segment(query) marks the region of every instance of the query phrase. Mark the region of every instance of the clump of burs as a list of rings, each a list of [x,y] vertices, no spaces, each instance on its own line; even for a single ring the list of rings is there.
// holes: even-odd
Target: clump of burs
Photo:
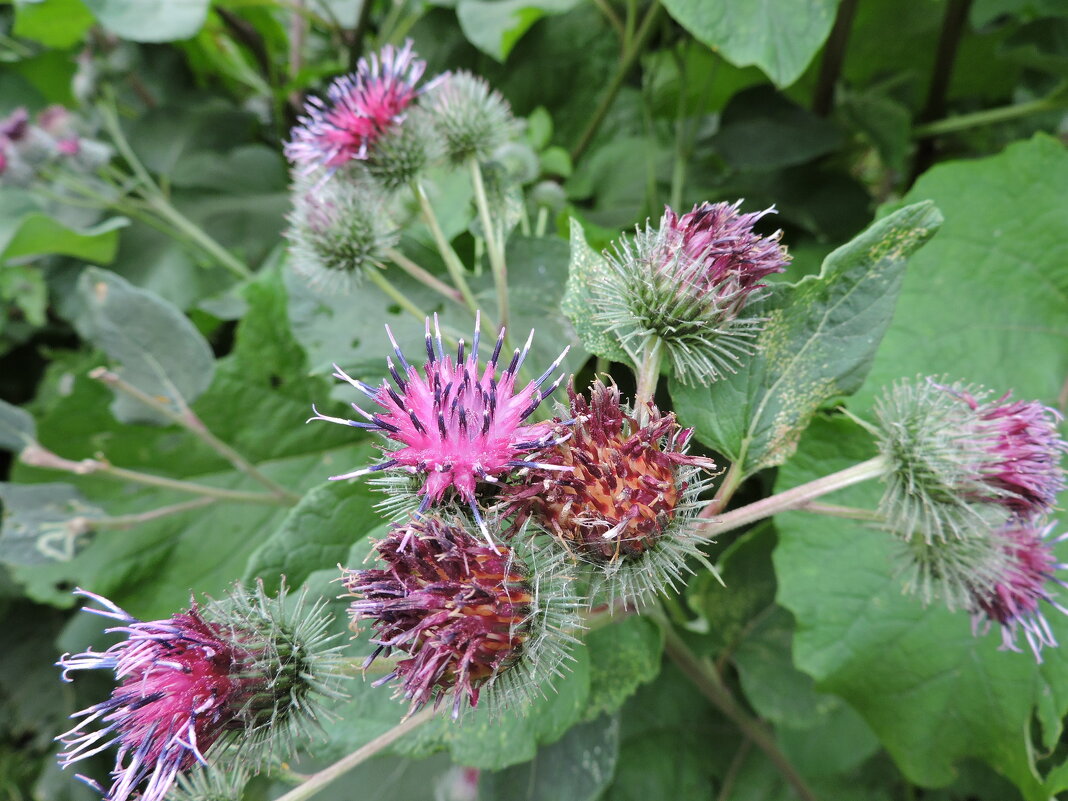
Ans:
[[[375,685],[391,684],[410,711],[443,705],[456,720],[472,707],[521,710],[562,674],[590,613],[632,612],[679,587],[688,573],[712,568],[701,549],[715,531],[710,489],[722,468],[712,457],[691,452],[693,430],[656,406],[652,394],[662,369],[688,384],[709,384],[738,373],[759,350],[769,279],[790,264],[780,231],[760,235],[755,228],[773,209],[743,213],[740,202],[700,203],[682,215],[671,209],[607,249],[591,294],[591,318],[636,373],[638,389],[633,399],[599,375],[584,389],[566,378],[566,350],[546,365],[532,365],[533,331],[522,343],[474,309],[470,339],[442,325],[436,314],[421,320],[420,357],[404,351],[389,328],[384,380],[369,384],[336,364],[334,375],[361,398],[350,417],[313,412],[311,419],[376,432],[381,438],[379,458],[331,478],[341,481],[370,477],[393,521],[372,548],[373,565],[344,567],[340,576],[353,631],[369,632],[362,667],[386,663]],[[78,725],[62,736],[64,767],[113,745],[117,754],[109,788],[88,779],[108,800],[223,797],[241,785],[194,769],[239,757],[247,774],[282,762],[341,690],[344,645],[331,637],[324,603],[267,594],[261,586],[145,623],[101,597],[79,590],[124,639],[107,649],[63,657],[63,673],[97,668],[115,673],[112,696],[76,715]],[[1049,517],[1064,481],[1058,413],[1038,403],[996,397],[977,387],[925,378],[892,386],[865,422],[879,449],[876,474],[886,485],[876,524],[896,537],[905,589],[970,612],[977,632],[998,625],[1003,647],[1016,650],[1021,631],[1035,656],[1056,643],[1040,603],[1064,611],[1049,591],[1059,569]],[[293,203],[287,236],[293,272],[318,290],[347,291],[397,265],[457,302],[471,299],[447,246],[441,252],[453,284],[425,273],[397,250],[416,207],[435,234],[423,179],[433,169],[469,169],[477,196],[485,173],[507,179],[522,127],[501,95],[469,72],[430,77],[409,43],[371,55],[309,102],[284,151],[292,165]],[[18,168],[10,155],[27,134],[21,117],[0,128],[0,172]],[[497,258],[510,227],[484,218],[474,231]],[[75,149],[53,131],[56,153]]]

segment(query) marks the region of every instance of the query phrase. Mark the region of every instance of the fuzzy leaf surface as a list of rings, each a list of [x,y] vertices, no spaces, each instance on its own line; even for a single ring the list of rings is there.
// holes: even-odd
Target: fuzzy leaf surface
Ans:
[[[36,436],[36,425],[33,417],[29,412],[0,399],[0,447],[18,453],[27,445],[33,442]]]
[[[589,352],[613,361],[629,363],[629,357],[620,345],[618,339],[597,320],[597,309],[593,301],[593,288],[597,283],[609,280],[610,268],[603,256],[595,251],[588,245],[581,224],[572,217],[570,224],[570,263],[565,293],[560,303],[560,308],[573,325],[581,342]]]
[[[665,0],[664,4],[671,16],[699,40],[737,66],[757,65],[778,87],[789,86],[800,76],[825,41],[834,22],[838,0],[807,0],[801,3],[790,0],[765,0],[755,3],[739,0],[711,3],[700,0]]]
[[[95,268],[88,268],[77,282],[82,309],[74,322],[82,336],[105,352],[120,367],[117,371],[127,383],[180,411],[195,400],[211,383],[215,364],[211,348],[192,323],[178,309],[152,293],[135,287],[116,274]],[[139,401],[117,392],[112,411],[121,422],[164,422],[166,418]]]

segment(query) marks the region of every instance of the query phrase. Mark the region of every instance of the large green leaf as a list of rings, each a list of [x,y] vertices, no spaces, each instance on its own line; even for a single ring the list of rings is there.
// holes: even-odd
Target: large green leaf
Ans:
[[[612,780],[618,758],[620,726],[618,716],[602,715],[594,720],[574,726],[557,742],[539,749],[536,758],[528,763],[492,773],[484,774],[479,785],[479,801],[558,801],[563,798],[572,801],[596,801]]]
[[[703,0],[664,0],[664,5],[672,16],[693,35],[737,66],[755,65],[761,68],[778,87],[791,85],[806,68],[829,34],[834,21],[838,0],[765,0],[755,3],[744,0],[726,0],[714,3]]]
[[[0,400],[0,447],[17,453],[36,439],[36,426],[32,415],[23,409]]]
[[[218,363],[214,383],[192,408],[213,432],[234,446],[275,481],[296,493],[321,484],[327,477],[366,458],[365,434],[336,426],[304,426],[313,401],[328,394],[325,380],[307,377],[302,351],[279,321],[287,319],[285,297],[279,277],[268,272],[246,291],[250,309],[239,327],[233,353]],[[76,583],[109,596],[139,615],[168,615],[188,601],[190,591],[220,594],[244,573],[250,554],[284,522],[289,510],[281,505],[220,503],[155,520],[124,531],[99,531],[88,546],[70,562],[13,569],[29,596],[42,602],[64,606],[74,602],[68,591]],[[99,455],[122,467],[226,488],[263,492],[267,490],[187,433],[178,429],[118,424],[108,410],[109,391],[85,376],[86,368],[100,362],[92,356],[58,360],[39,398],[38,437],[42,445],[71,460]],[[191,496],[153,488],[141,488],[96,475],[66,477],[92,505],[104,508],[109,515],[135,514],[186,500]],[[21,482],[56,481],[57,473],[16,465],[12,477]]]
[[[592,353],[611,360],[629,363],[629,357],[621,347],[617,338],[598,321],[596,307],[593,301],[593,288],[598,282],[608,280],[610,268],[603,256],[595,251],[587,244],[581,224],[572,218],[570,222],[570,263],[565,293],[560,303],[560,308],[573,325],[583,346]]]
[[[71,228],[48,215],[33,196],[23,189],[3,186],[0,190],[0,260],[51,254],[67,255],[99,263],[109,263],[115,256],[118,245],[118,230],[126,226],[129,221],[118,216],[93,226],[82,228]]]
[[[100,516],[101,510],[90,505],[72,485],[59,483],[24,485],[0,482],[0,500],[3,504],[2,520],[0,524],[0,563],[30,565],[71,559],[89,531],[72,525],[74,518],[87,519]]]
[[[270,592],[276,590],[283,575],[291,585],[299,586],[311,573],[328,568],[344,560],[354,543],[381,522],[373,507],[382,497],[373,493],[362,480],[324,483],[308,492],[297,506],[292,509],[282,524],[250,557],[243,580],[246,584],[260,577]],[[354,459],[372,459],[371,447],[365,447],[354,455]]]
[[[901,546],[892,536],[851,521],[796,512],[776,517],[781,541],[774,555],[780,587],[779,599],[798,619],[793,655],[799,667],[816,679],[818,688],[843,696],[864,718],[910,780],[923,785],[945,785],[954,779],[957,760],[978,756],[1012,780],[1029,800],[1048,798],[1033,764],[1035,750],[1052,747],[1060,736],[1060,719],[1068,709],[1068,656],[1059,649],[1048,649],[1040,667],[1030,654],[998,651],[1000,636],[974,637],[967,614],[952,614],[935,604],[925,609],[916,598],[904,596],[898,568]],[[795,458],[781,468],[777,489],[794,486],[869,457],[874,450],[868,434],[847,419],[815,420]],[[876,484],[854,486],[831,497],[833,502],[873,509],[882,489]],[[1068,635],[1068,621],[1050,609],[1050,620],[1060,640]],[[1036,711],[1043,724],[1040,743],[1031,743],[1031,720]]]
[[[947,221],[939,235],[916,255],[901,290],[897,313],[872,366],[870,378],[857,397],[862,405],[896,378],[922,373],[984,383],[1000,392],[1012,389],[1053,402],[1058,398],[1068,371],[1068,239],[1064,236],[1068,210],[1068,154],[1059,142],[1044,135],[1014,144],[995,157],[941,164],[920,178],[903,202],[930,197],[943,212]]]
[[[504,61],[522,35],[539,19],[546,14],[568,11],[577,4],[578,0],[459,0],[456,5],[457,17],[466,38],[479,49],[500,61]]]
[[[84,0],[85,4],[105,28],[123,38],[139,42],[165,42],[188,38],[194,35],[204,23],[210,6],[210,0]]]
[[[32,39],[50,48],[68,48],[80,42],[93,23],[93,17],[82,0],[15,0],[15,23],[12,31],[16,36]]]
[[[74,322],[82,336],[102,350],[116,363],[122,379],[140,391],[169,405],[174,411],[180,411],[190,404],[210,385],[214,369],[214,357],[210,346],[189,320],[177,309],[153,294],[135,287],[114,273],[89,267],[77,282],[81,311]],[[117,418],[124,422],[161,422],[167,420],[162,414],[126,394],[117,393],[112,408]]]
[[[671,381],[671,393],[680,417],[686,424],[695,426],[698,438],[738,462],[745,476],[767,466],[782,464],[794,450],[799,437],[817,409],[834,397],[851,394],[860,387],[891,318],[908,258],[938,230],[942,217],[931,201],[913,204],[876,223],[826,258],[819,276],[805,276],[797,285],[780,285],[756,312],[768,318],[758,341],[759,350],[739,372],[704,388]]]

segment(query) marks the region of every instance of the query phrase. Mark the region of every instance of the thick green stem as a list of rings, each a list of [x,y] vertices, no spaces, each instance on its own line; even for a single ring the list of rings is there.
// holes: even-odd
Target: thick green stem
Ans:
[[[707,521],[699,526],[698,531],[701,537],[711,539],[723,533],[734,530],[782,512],[803,508],[815,499],[834,491],[868,480],[879,477],[885,473],[888,463],[884,457],[879,456],[824,477],[776,494],[710,519],[716,512],[709,512],[713,502],[700,513]]]
[[[60,457],[36,443],[25,448],[20,455],[20,460],[26,465],[48,469],[62,470],[80,475],[95,474],[99,473],[129,482],[234,502],[287,506],[294,504],[287,499],[271,494],[228,489],[163,477],[117,467],[100,458],[75,461]]]
[[[464,301],[472,313],[478,311],[478,304],[464,276],[464,268],[462,263],[443,232],[425,190],[419,183],[415,182],[413,186],[413,191],[417,198],[424,219],[430,231],[455,287],[459,290]]]
[[[153,210],[223,267],[239,278],[245,279],[252,276],[252,272],[247,265],[228,251],[199,226],[191,221],[175,208],[164,195],[151,193],[145,199]]]
[[[813,113],[825,117],[832,111],[836,85],[844,62],[845,53],[852,27],[858,0],[842,0],[839,6],[833,28],[824,49],[816,88],[813,101]]]
[[[115,373],[102,367],[89,372],[89,377],[94,379],[133,398],[184,428],[210,447],[237,469],[265,487],[278,497],[294,505],[300,501],[301,496],[292,493],[268,477],[230,446],[214,435],[204,424],[196,414],[183,403],[181,410],[177,411],[168,404],[163,402],[128,383]]]
[[[119,153],[133,172],[140,186],[140,193],[143,200],[153,211],[217,262],[240,278],[248,278],[253,274],[246,265],[230,253],[211,237],[199,226],[192,222],[173,206],[163,191],[151,176],[131,147],[122,130],[115,108],[113,95],[109,97],[100,107],[105,126]]]
[[[1048,97],[1032,101],[960,115],[916,126],[913,131],[915,138],[922,139],[944,135],[977,127],[999,123],[1047,111],[1063,108],[1067,105],[1065,101],[1052,97]]]
[[[403,309],[420,321],[425,321],[428,315],[401,292],[385,277],[380,269],[372,267],[365,271],[372,282]]]
[[[435,711],[432,706],[428,706],[418,713],[402,721],[396,726],[330,766],[312,775],[309,779],[299,786],[279,797],[276,801],[304,801],[312,797],[358,765],[377,754],[405,735],[432,719]]]
[[[571,152],[571,161],[576,163],[588,148],[606,117],[627,76],[641,52],[653,29],[661,9],[659,0],[653,0],[637,32],[624,52],[600,102]]]
[[[659,377],[662,358],[662,340],[655,335],[651,335],[644,345],[641,362],[636,372],[637,385],[635,397],[635,409],[639,419],[643,421],[648,418],[648,405],[653,401]]]
[[[472,183],[485,240],[496,290],[498,325],[504,328],[508,327],[509,311],[507,272],[503,242],[503,230],[499,230],[489,208],[488,199],[481,169],[477,159],[473,158],[468,161]]]
[[[437,292],[452,301],[462,306],[464,305],[464,298],[458,290],[450,286],[416,263],[400,251],[389,247],[385,252],[386,257],[414,279]]]
[[[779,748],[773,736],[760,721],[752,717],[733,696],[713,668],[694,654],[666,619],[660,618],[665,637],[665,652],[701,693],[710,702],[726,717],[733,722],[744,735],[765,753],[775,767],[803,801],[816,801],[816,797],[797,770]]]
[[[731,464],[712,501],[702,511],[700,516],[706,518],[713,516],[725,508],[744,479],[744,474],[741,468],[742,460],[740,459]]]

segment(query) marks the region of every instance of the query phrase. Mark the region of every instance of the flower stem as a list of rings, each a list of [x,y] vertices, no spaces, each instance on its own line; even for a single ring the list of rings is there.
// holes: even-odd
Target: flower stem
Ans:
[[[884,473],[888,463],[884,457],[879,456],[837,472],[773,495],[751,504],[730,511],[714,519],[710,519],[715,513],[712,509],[714,501],[704,508],[700,516],[707,520],[697,528],[700,536],[710,539],[720,534],[734,530],[782,512],[802,508],[818,497],[863,481],[878,477]]]
[[[246,265],[230,253],[200,227],[187,218],[172,205],[161,188],[153,179],[133,150],[125,136],[119,123],[113,94],[109,93],[106,101],[99,107],[106,128],[119,153],[133,172],[140,188],[141,197],[153,211],[217,262],[240,278],[248,278],[253,274]]]
[[[1047,97],[1040,99],[956,116],[916,126],[913,131],[914,137],[920,139],[938,136],[978,127],[1007,121],[1030,115],[1064,107],[1067,103],[1054,97]]]
[[[776,768],[803,801],[816,801],[816,797],[797,770],[779,748],[773,736],[760,721],[750,716],[722,682],[720,678],[710,666],[695,655],[665,618],[659,617],[665,637],[665,652],[690,680],[704,697],[709,701],[726,717],[733,722],[744,735],[765,753]]]
[[[744,474],[741,467],[743,461],[737,460],[732,462],[719,487],[714,497],[701,513],[701,517],[710,517],[726,507],[732,497],[744,479]]]
[[[509,318],[509,306],[506,264],[503,243],[503,230],[498,230],[490,210],[482,172],[478,160],[472,157],[468,162],[478,210],[482,226],[495,285],[497,298],[498,324],[502,327],[507,327]]]
[[[401,721],[398,725],[324,769],[314,774],[304,783],[281,796],[274,801],[305,801],[324,789],[346,773],[384,749],[406,734],[424,724],[433,717],[435,711],[432,706],[428,706],[418,713]]]
[[[458,256],[445,236],[441,228],[428,197],[421,184],[414,182],[413,191],[418,200],[424,220],[429,228],[453,282],[471,312],[475,313],[478,309],[478,305],[464,275],[464,268]]]
[[[426,320],[428,315],[399,290],[385,277],[380,269],[372,267],[365,271],[372,282],[403,309],[421,322]]]
[[[653,24],[659,15],[661,8],[659,0],[653,0],[636,33],[625,50],[599,104],[570,154],[572,163],[576,163],[588,148],[605,119],[629,72],[633,66],[653,29]]]
[[[63,458],[35,443],[22,450],[19,460],[30,466],[48,469],[61,470],[79,475],[85,475],[101,473],[124,481],[227,501],[268,505],[293,506],[292,501],[271,494],[228,489],[163,477],[117,467],[99,457],[75,461]]]
[[[640,421],[644,421],[648,416],[648,404],[653,401],[660,373],[660,367],[662,359],[662,341],[657,335],[651,335],[644,345],[641,361],[636,372],[637,385],[635,397],[635,409]]]
[[[264,474],[234,449],[214,435],[191,409],[181,401],[181,411],[176,411],[168,404],[162,402],[125,381],[118,374],[101,367],[91,371],[88,376],[135,399],[186,429],[225,459],[234,467],[265,487],[273,494],[294,505],[300,501],[301,496],[292,493]]]
[[[462,294],[456,289],[450,286],[416,263],[397,249],[390,248],[385,251],[385,255],[395,264],[416,280],[454,302],[463,305],[464,301]]]

